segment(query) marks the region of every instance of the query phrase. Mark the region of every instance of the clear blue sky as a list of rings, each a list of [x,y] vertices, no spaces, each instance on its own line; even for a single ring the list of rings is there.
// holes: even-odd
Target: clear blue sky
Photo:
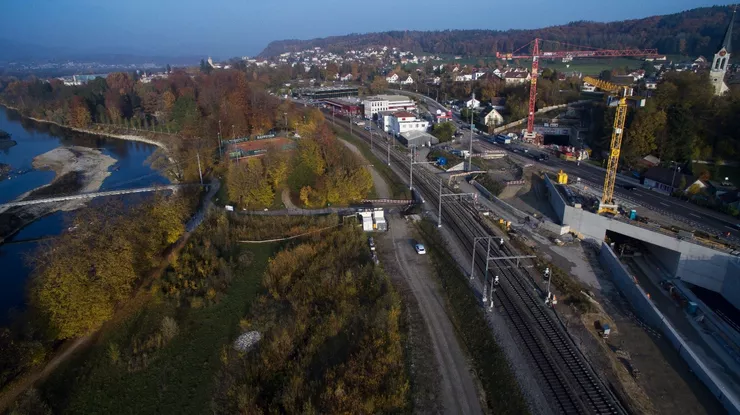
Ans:
[[[592,0],[505,0],[458,2],[451,0],[429,0],[417,1],[383,0],[355,1],[337,0],[0,0],[0,37],[19,42],[95,52],[129,52],[174,55],[210,55],[221,58],[258,54],[270,41],[293,38],[304,39],[334,35],[392,30],[487,29],[534,28],[567,23],[576,20],[610,21],[664,14],[715,4],[718,0],[626,0],[614,1]]]

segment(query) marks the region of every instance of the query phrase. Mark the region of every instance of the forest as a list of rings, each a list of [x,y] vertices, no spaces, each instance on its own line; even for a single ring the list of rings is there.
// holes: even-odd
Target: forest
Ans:
[[[585,21],[577,21],[562,25],[530,30],[509,30],[505,31],[485,30],[398,31],[340,36],[308,40],[286,40],[271,42],[260,55],[265,57],[278,55],[287,51],[297,51],[318,47],[334,52],[373,46],[395,47],[417,53],[450,54],[478,57],[495,56],[496,52],[507,53],[526,46],[536,37],[549,41],[560,42],[561,46],[545,41],[544,51],[568,49],[562,44],[605,49],[642,48],[657,48],[661,54],[696,56],[700,55],[709,56],[715,52],[725,33],[732,11],[730,7],[715,6],[690,10],[668,15],[605,23]],[[737,30],[732,38],[738,41]]]

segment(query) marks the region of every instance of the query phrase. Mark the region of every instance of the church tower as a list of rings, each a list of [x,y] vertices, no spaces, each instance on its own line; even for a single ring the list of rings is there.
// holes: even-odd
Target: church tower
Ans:
[[[710,80],[714,88],[715,95],[723,95],[728,89],[728,88],[724,81],[725,76],[729,62],[731,51],[731,41],[733,28],[733,24],[735,16],[735,12],[734,10],[723,41],[718,52],[714,56],[712,64],[710,68]]]

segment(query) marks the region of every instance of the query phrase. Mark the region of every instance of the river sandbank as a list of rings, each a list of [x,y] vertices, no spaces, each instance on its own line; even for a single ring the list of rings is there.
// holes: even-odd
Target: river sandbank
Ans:
[[[32,164],[36,170],[51,170],[55,172],[55,177],[50,184],[39,187],[18,197],[16,201],[32,198],[50,197],[55,195],[85,192],[94,192],[100,189],[105,179],[111,174],[109,168],[116,163],[115,159],[103,153],[99,150],[86,147],[71,146],[67,147],[59,147],[34,158]],[[0,241],[12,235],[28,224],[39,218],[60,210],[67,211],[76,209],[84,205],[86,201],[66,201],[68,202],[48,203],[10,208],[0,208]]]

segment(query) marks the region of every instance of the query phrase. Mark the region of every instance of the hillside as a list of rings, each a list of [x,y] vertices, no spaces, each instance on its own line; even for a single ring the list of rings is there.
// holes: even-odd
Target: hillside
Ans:
[[[729,7],[715,6],[695,9],[669,15],[648,17],[641,19],[602,23],[583,21],[533,30],[510,30],[506,31],[484,30],[404,31],[361,34],[354,34],[308,40],[284,40],[271,42],[260,55],[264,57],[274,56],[284,52],[302,50],[316,46],[335,52],[358,48],[382,45],[417,52],[474,56],[493,56],[497,52],[510,52],[527,44],[535,37],[582,46],[601,48],[658,48],[660,53],[710,56],[714,54],[723,37],[732,12]],[[545,41],[544,50],[555,50],[556,45]],[[737,42],[740,25],[735,25],[733,39]]]

